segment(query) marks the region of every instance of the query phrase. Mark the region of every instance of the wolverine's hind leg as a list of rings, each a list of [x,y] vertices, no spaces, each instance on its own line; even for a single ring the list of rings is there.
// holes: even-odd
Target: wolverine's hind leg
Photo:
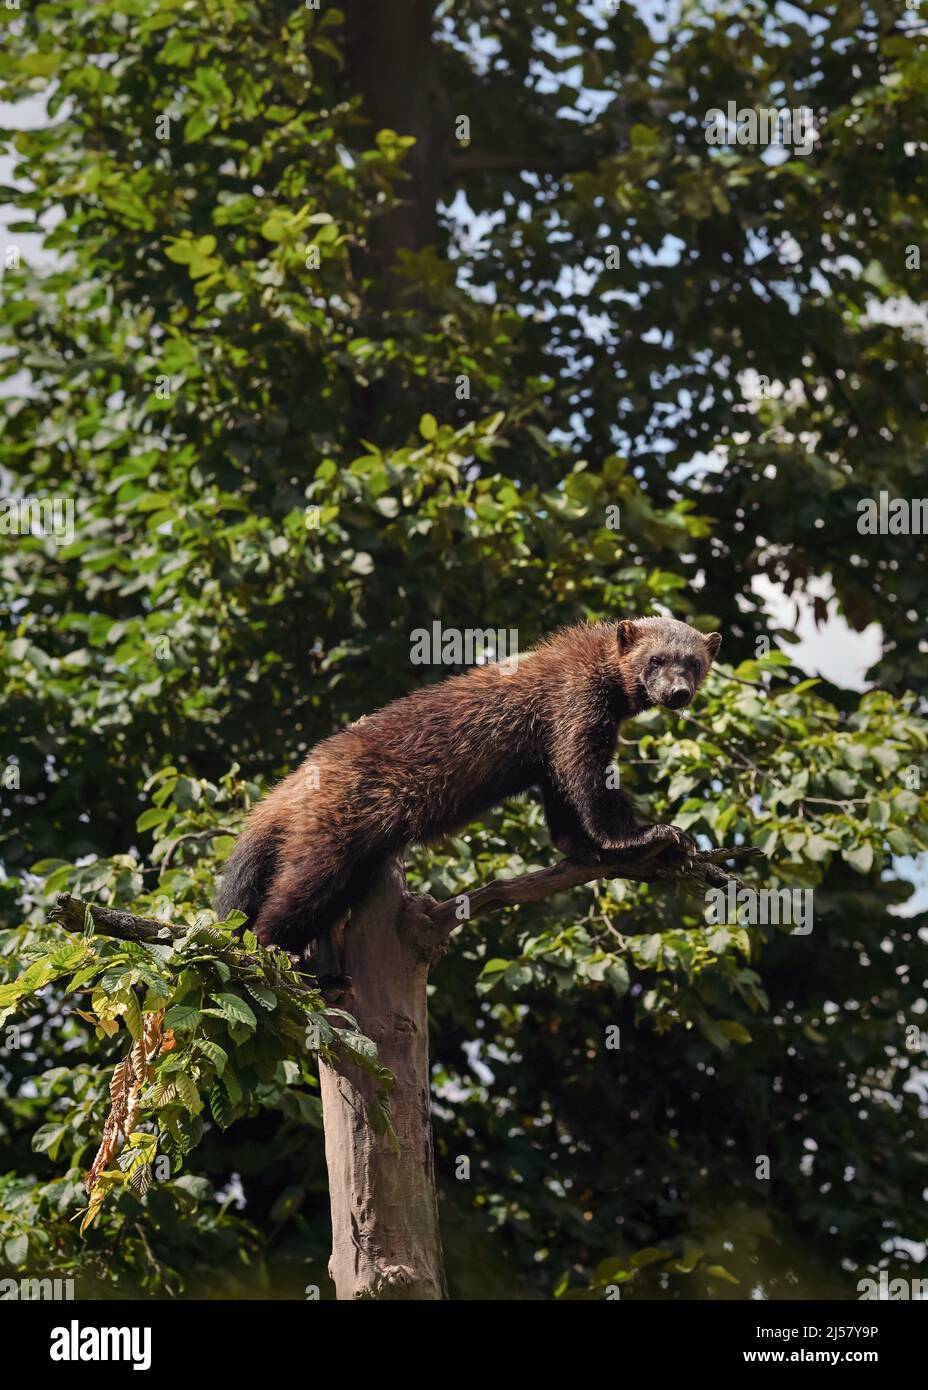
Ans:
[[[284,859],[272,880],[268,892],[254,923],[253,930],[264,946],[274,945],[301,955],[310,943],[328,935],[332,928],[347,912],[350,905],[350,894],[346,873],[321,874],[318,860],[310,867],[304,861]]]
[[[583,828],[578,815],[569,802],[551,782],[544,781],[541,785],[545,817],[552,843],[560,852],[580,863],[597,863],[601,855],[599,848]]]

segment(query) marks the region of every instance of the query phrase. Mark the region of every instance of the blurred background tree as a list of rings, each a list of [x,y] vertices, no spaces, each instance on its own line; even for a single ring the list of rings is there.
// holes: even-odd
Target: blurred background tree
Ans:
[[[642,806],[720,844],[741,836],[767,850],[766,885],[815,888],[815,930],[807,938],[768,928],[706,930],[700,907],[650,889],[607,885],[471,927],[433,979],[436,1124],[449,1281],[457,1297],[578,1297],[619,1281],[628,1296],[853,1295],[858,1277],[884,1264],[903,1274],[924,1254],[924,923],[910,908],[913,856],[926,849],[925,726],[908,691],[923,689],[928,653],[923,538],[858,535],[860,498],[915,495],[924,476],[925,352],[919,237],[925,225],[926,28],[902,0],[653,6],[462,3],[108,0],[81,9],[51,1],[1,15],[0,98],[48,100],[41,128],[1,133],[15,163],[0,315],[4,493],[74,499],[75,538],[3,535],[2,904],[5,979],[59,938],[44,913],[61,886],[145,909],[203,909],[245,805],[329,731],[431,677],[409,663],[410,631],[428,625],[517,628],[522,648],[561,622],[667,609],[724,634],[724,668],[688,724],[649,715],[622,751]],[[78,1271],[85,1294],[296,1295],[322,1275],[328,1240],[324,1164],[309,1069],[279,1086],[225,1132],[207,1124],[180,1186],[120,1198],[83,1239],[70,1221],[105,1112],[107,1073],[118,1055],[51,985],[0,1051],[0,1249],[9,1270]],[[550,858],[538,807],[515,803],[412,865],[417,884],[442,895]],[[883,634],[868,696],[827,680],[812,688],[778,650],[796,637],[764,603],[771,583],[801,606]],[[706,111],[727,105],[811,107],[818,130],[812,153],[706,144]],[[19,235],[40,232],[52,265],[9,254]]]

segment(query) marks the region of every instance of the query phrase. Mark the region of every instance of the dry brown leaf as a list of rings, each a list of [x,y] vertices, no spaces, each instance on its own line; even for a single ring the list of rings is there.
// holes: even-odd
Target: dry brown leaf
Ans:
[[[151,1080],[155,1060],[163,1046],[163,1012],[142,1015],[142,1034],[138,1041],[133,1043],[127,1055],[115,1066],[109,1085],[111,1105],[105,1124],[100,1146],[85,1179],[85,1187],[90,1195],[90,1204],[81,1231],[92,1220],[104,1194],[96,1188],[100,1175],[108,1168],[116,1152],[119,1134],[125,1139],[135,1130],[143,1087]]]

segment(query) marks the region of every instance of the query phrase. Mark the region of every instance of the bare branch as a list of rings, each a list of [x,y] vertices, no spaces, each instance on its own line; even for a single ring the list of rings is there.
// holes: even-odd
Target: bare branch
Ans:
[[[49,918],[68,931],[78,933],[84,930],[85,910],[89,908],[95,929],[99,934],[144,944],[158,943],[166,944],[185,935],[190,928],[177,928],[156,919],[146,918],[100,905],[87,903],[66,893],[58,894],[56,907],[49,912]]]
[[[57,906],[48,913],[50,920],[72,933],[80,933],[84,930],[85,912],[89,909],[96,934],[145,945],[157,944],[168,945],[187,936],[192,928],[188,926],[178,927],[153,919],[83,901],[66,893],[58,895]],[[295,956],[283,952],[300,973],[287,981],[289,986],[298,992],[315,991],[316,985],[307,981],[311,965],[301,964]],[[342,991],[338,987],[329,992],[322,991],[329,1003],[336,1002]],[[253,963],[256,959],[253,955],[245,954],[242,963]]]
[[[601,878],[622,879],[644,882],[684,881],[701,887],[726,885],[730,877],[720,865],[727,860],[739,863],[762,856],[759,848],[745,847],[698,852],[688,861],[671,868],[652,851],[630,850],[600,864],[588,865],[566,858],[545,869],[505,880],[496,880],[465,895],[439,902],[425,895],[407,895],[406,924],[422,947],[431,953],[443,950],[449,935],[461,922],[459,915],[460,897],[466,897],[467,921],[497,906],[510,906],[535,902]]]
[[[667,846],[626,850],[599,864],[583,864],[565,857],[547,868],[508,879],[495,880],[464,895],[439,902],[428,895],[403,894],[403,925],[425,956],[436,958],[446,950],[449,936],[460,923],[459,906],[462,897],[466,898],[468,921],[498,906],[506,907],[536,902],[601,878],[648,882],[680,881],[701,888],[725,886],[732,876],[721,866],[727,861],[736,865],[762,856],[758,848],[746,846],[697,852],[691,858],[669,864],[663,856]],[[49,917],[70,932],[82,932],[88,907],[97,933],[144,944],[168,943],[184,936],[189,929],[174,927],[156,920],[85,902],[62,892]]]

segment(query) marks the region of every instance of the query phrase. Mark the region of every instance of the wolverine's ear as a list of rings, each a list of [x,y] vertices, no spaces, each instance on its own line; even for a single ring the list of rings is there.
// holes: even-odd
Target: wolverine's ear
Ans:
[[[705,641],[710,660],[714,659],[718,652],[721,642],[721,633],[714,632],[709,634],[705,635]]]
[[[634,620],[620,620],[617,625],[617,641],[619,652],[623,654],[632,648],[640,636],[640,630]]]

